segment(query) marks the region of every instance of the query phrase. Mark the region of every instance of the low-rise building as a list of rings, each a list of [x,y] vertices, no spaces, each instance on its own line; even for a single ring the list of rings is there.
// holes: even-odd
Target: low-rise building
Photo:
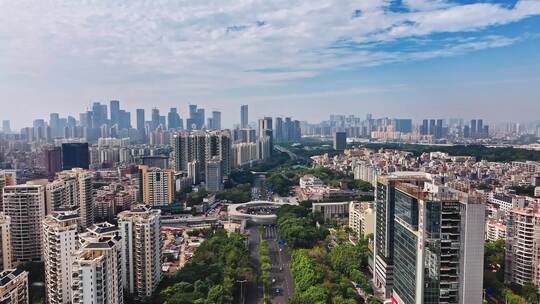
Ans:
[[[340,220],[348,218],[349,214],[349,206],[350,202],[320,202],[312,204],[312,212],[320,212],[325,220],[336,219]]]
[[[354,231],[357,237],[364,237],[370,234],[374,234],[374,215],[372,206],[372,202],[351,202],[349,205],[349,226],[352,231]]]

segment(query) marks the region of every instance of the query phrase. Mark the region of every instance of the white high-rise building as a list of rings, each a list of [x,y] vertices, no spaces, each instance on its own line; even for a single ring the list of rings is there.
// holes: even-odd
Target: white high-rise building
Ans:
[[[536,205],[531,207],[510,209],[507,213],[508,217],[507,221],[506,238],[505,271],[505,282],[509,284],[514,283],[522,286],[530,282],[538,288],[540,288],[540,210]]]
[[[28,183],[21,185],[9,186],[5,187],[3,195],[4,213],[11,218],[12,260],[14,264],[31,261],[41,261],[42,256],[41,223],[45,215],[45,187],[42,185]]]
[[[210,192],[217,192],[221,190],[222,186],[222,178],[221,165],[221,161],[217,159],[212,160],[207,162],[206,167],[206,171],[205,176],[206,180],[205,182],[206,186],[206,190]]]
[[[124,274],[122,270],[123,253],[121,239],[118,233],[118,229],[114,225],[106,223],[100,223],[89,227],[87,232],[79,235],[80,247],[74,256],[72,266],[72,304],[123,304],[123,288]]]
[[[68,207],[72,208],[74,207],[79,209],[81,221],[79,222],[83,230],[89,227],[94,223],[94,203],[92,193],[92,181],[93,175],[88,171],[78,168],[73,168],[75,169],[59,172],[55,181],[47,185],[47,206],[49,213],[59,208]]]
[[[28,272],[24,271],[20,269],[7,269],[0,272],[0,303],[13,304],[29,304],[28,279]]]
[[[9,269],[12,267],[12,254],[11,233],[11,221],[10,217],[0,212],[0,270]]]
[[[118,222],[121,238],[126,255],[124,260],[123,269],[125,276],[124,290],[131,294],[137,299],[141,300],[152,295],[162,278],[162,242],[161,235],[160,210],[153,210],[143,205],[136,205],[129,211],[123,211],[118,216]]]
[[[76,210],[75,211],[57,212],[47,216],[43,222],[43,254],[44,260],[46,295],[47,303],[52,304],[70,303],[72,295],[71,291],[72,261],[72,256],[76,251],[78,244],[78,226],[79,216]]]

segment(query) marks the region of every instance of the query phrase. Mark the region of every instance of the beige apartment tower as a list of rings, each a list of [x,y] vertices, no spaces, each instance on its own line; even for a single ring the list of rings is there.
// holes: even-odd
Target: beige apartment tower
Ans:
[[[162,278],[162,247],[160,215],[160,210],[153,210],[146,206],[142,205],[136,205],[129,211],[121,212],[118,216],[118,223],[123,247],[126,253],[123,269],[126,275],[124,288],[128,293],[133,295],[136,299],[141,300],[152,295]]]

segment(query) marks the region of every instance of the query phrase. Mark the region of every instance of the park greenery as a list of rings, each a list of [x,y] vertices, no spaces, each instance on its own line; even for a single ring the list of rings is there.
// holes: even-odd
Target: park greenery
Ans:
[[[271,172],[267,180],[267,183],[272,190],[282,196],[288,196],[293,186],[298,185],[300,177],[307,175],[312,175],[318,178],[326,184],[335,187],[344,187],[361,191],[366,192],[374,190],[370,183],[359,180],[354,180],[352,175],[322,167],[311,168],[303,166],[295,166],[293,167],[280,167]]]
[[[243,203],[247,202],[251,200],[251,184],[247,183],[245,184],[240,184],[228,189],[221,191],[216,194],[216,198],[222,200],[226,200],[235,203]]]
[[[283,239],[290,248],[311,248],[318,242],[324,240],[328,234],[328,230],[324,227],[316,228],[316,223],[320,216],[319,214],[310,213],[307,209],[301,206],[285,205],[277,209],[278,222],[277,224],[279,236]]]
[[[400,144],[396,143],[388,144],[380,144],[372,143],[365,146],[372,149],[393,149],[411,152],[415,155],[418,156],[423,153],[438,152],[443,152],[453,156],[473,156],[478,160],[484,160],[497,162],[520,161],[525,161],[529,160],[534,161],[540,161],[540,151],[528,150],[519,148],[507,147],[489,147],[481,145],[456,145],[448,146],[430,145],[408,144]]]
[[[359,241],[357,245],[350,244],[348,240],[329,237],[329,230],[321,226],[317,229],[317,223],[322,223],[321,214],[311,212],[304,206],[284,205],[277,210],[278,222],[278,233],[281,239],[285,240],[287,246],[292,249],[291,271],[295,282],[295,294],[290,304],[310,304],[314,303],[329,304],[342,304],[355,303],[359,302],[360,294],[356,289],[357,285],[367,302],[371,304],[381,303],[373,295],[373,288],[369,279],[365,272],[368,265],[368,258],[370,254],[367,238]],[[331,239],[336,239],[340,241],[333,246],[329,246]]]
[[[373,288],[368,276],[363,272],[367,267],[367,259],[368,253],[367,242],[356,245],[347,243],[338,245],[329,250],[322,242],[309,249],[295,249],[292,253],[292,262],[291,269],[295,284],[295,294],[290,303],[297,304],[319,303],[330,304],[341,304],[358,303],[361,294],[355,289],[357,285],[362,291],[363,296],[367,299],[367,303],[375,304],[381,302],[373,297]]]
[[[237,303],[239,286],[237,282],[246,280],[253,282],[255,278],[254,270],[249,263],[249,253],[245,244],[245,236],[238,234],[228,234],[223,230],[218,230],[198,248],[191,262],[179,271],[174,277],[166,279],[162,282],[159,296],[151,302],[155,303],[176,304],[222,304]]]

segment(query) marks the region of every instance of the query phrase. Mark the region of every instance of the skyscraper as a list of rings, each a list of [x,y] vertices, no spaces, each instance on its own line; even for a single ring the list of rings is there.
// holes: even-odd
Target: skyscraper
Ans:
[[[145,140],[146,135],[145,126],[145,110],[143,109],[137,109],[136,112],[136,125],[139,137],[140,142],[144,142]]]
[[[157,129],[160,124],[160,116],[159,109],[155,108],[153,108],[151,114],[151,120],[150,131],[153,131]]]
[[[78,223],[79,217],[76,210],[68,212],[56,212],[52,215],[48,215],[43,221],[43,256],[44,260],[46,295],[47,303],[52,304],[70,303],[72,296],[71,287],[72,264],[71,259],[77,248],[78,228]]]
[[[333,144],[334,150],[343,150],[346,148],[347,144],[347,133],[345,132],[340,132],[336,131],[338,132],[334,132],[333,140]]]
[[[78,168],[89,169],[89,156],[88,143],[63,143],[62,146],[62,161],[63,165],[62,166],[64,170],[69,170],[74,168]]]
[[[37,184],[30,183],[21,185],[7,186],[4,188],[3,199],[4,213],[11,218],[12,257],[13,263],[20,263],[32,261],[41,261],[42,255],[41,228],[41,222],[45,215],[45,186]]]
[[[168,128],[171,129],[181,129],[180,120],[180,116],[176,108],[170,108],[170,110],[168,114]]]
[[[274,140],[276,143],[280,143],[283,142],[283,119],[280,117],[276,117],[275,120],[274,128],[273,132]]]
[[[249,121],[248,112],[248,105],[241,105],[241,119],[240,128],[243,129],[248,128]]]
[[[126,275],[124,290],[135,297],[139,301],[151,296],[154,292],[162,278],[162,245],[160,215],[160,210],[155,210],[143,205],[136,205],[131,210],[121,212],[118,216],[118,225],[120,230],[121,242],[126,254],[124,257],[124,267]]]
[[[442,181],[435,179],[423,185],[398,183],[395,188],[394,241],[394,278],[392,300],[398,303],[454,303],[465,304],[482,302],[483,288],[484,228],[485,206],[481,199],[447,188]]]
[[[121,123],[120,122],[120,102],[117,100],[111,100],[110,103],[110,120],[112,125]]]
[[[477,137],[477,133],[478,131],[477,127],[477,123],[476,119],[472,119],[470,123],[470,137],[475,138]]]
[[[212,126],[210,126],[210,129],[215,130],[221,130],[221,112],[219,111],[212,111]]]
[[[375,191],[375,222],[374,245],[374,285],[383,290],[385,298],[391,298],[394,281],[394,224],[395,202],[395,191],[396,183],[401,181],[405,182],[418,184],[427,180],[425,173],[407,172],[394,172],[392,175],[380,177],[378,179]]]

